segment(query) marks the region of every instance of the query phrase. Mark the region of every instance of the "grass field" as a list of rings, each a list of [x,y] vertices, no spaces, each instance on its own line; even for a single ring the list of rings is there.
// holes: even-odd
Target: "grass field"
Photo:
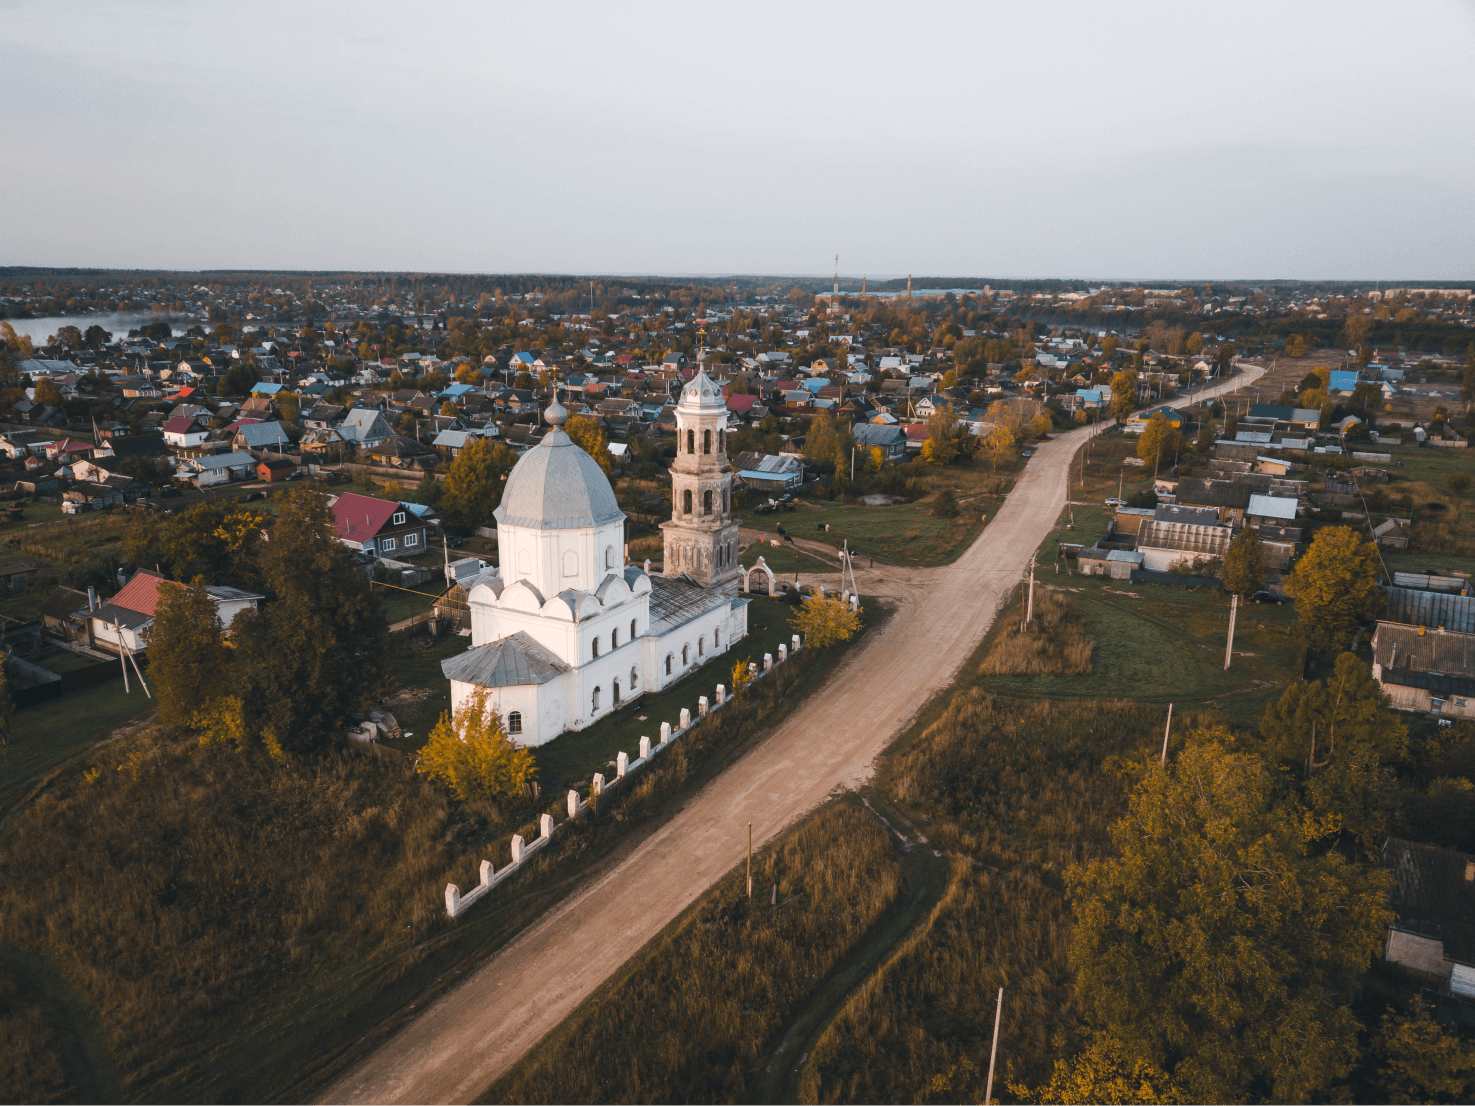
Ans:
[[[1267,702],[1298,674],[1299,644],[1289,635],[1295,616],[1293,606],[1242,604],[1237,621],[1234,663],[1228,672],[1222,668],[1229,602],[1221,592],[1197,591],[1152,584],[1128,585],[1124,582],[1062,575],[1058,585],[1080,590],[1067,593],[1080,609],[1087,639],[1095,644],[1089,676],[980,676],[979,686],[1006,696],[1060,700],[1123,698],[1155,704],[1215,704],[1235,721],[1246,722],[1258,717]],[[1001,616],[1001,621],[1022,619],[1022,605],[1017,599]],[[1057,577],[1042,574],[1040,581],[1054,587]]]
[[[798,502],[796,511],[779,514],[757,515],[750,513],[741,518],[744,525],[773,535],[780,526],[797,537],[821,541],[839,548],[847,538],[852,552],[900,565],[927,566],[949,563],[962,553],[983,528],[981,517],[985,510],[992,518],[996,501],[991,499],[975,513],[973,502],[963,504],[956,519],[932,516],[930,500],[873,507],[805,499]],[[826,523],[831,527],[827,533],[822,528]]]
[[[0,746],[0,813],[8,812],[14,804],[28,794],[39,780],[84,750],[104,734],[123,723],[150,713],[154,705],[130,676],[131,693],[125,693],[122,679],[105,682],[14,712],[10,746]]]

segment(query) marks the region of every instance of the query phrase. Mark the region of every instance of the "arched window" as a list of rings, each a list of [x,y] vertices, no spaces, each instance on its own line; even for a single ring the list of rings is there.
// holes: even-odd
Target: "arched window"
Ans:
[[[521,713],[517,711],[512,711],[507,718],[507,730],[509,734],[522,734],[522,718]]]
[[[630,671],[629,683],[632,693],[638,685],[638,674],[636,668],[632,667]]]
[[[672,674],[673,664],[673,655],[668,654],[665,660],[665,674],[669,676]]]
[[[684,666],[690,663],[690,645],[683,645],[682,662]]]
[[[710,429],[704,430],[703,447],[703,454],[710,454],[712,451],[712,431]]]
[[[712,511],[712,492],[708,490],[703,492],[703,515],[711,515]]]
[[[634,641],[638,635],[637,632],[637,620],[632,619],[630,626],[630,640]]]
[[[705,652],[705,637],[700,637],[698,643],[698,657],[704,656]]]
[[[719,431],[719,451],[725,452],[725,440],[726,436],[725,431]]]
[[[613,650],[618,648],[618,629],[614,628],[611,632],[611,649]]]
[[[687,433],[687,450],[689,454],[695,454],[695,441],[694,430],[689,429]]]
[[[612,546],[607,546],[605,553],[605,568],[610,569],[614,567],[614,551]]]
[[[593,657],[597,658],[600,654],[600,643],[597,635],[593,640],[592,647],[593,653]]]
[[[578,576],[578,554],[573,550],[566,550],[563,555],[562,562],[562,572],[565,577]]]
[[[613,681],[612,698],[612,703],[618,704],[620,702],[621,694],[620,684],[617,678]]]
[[[730,490],[725,488],[724,488],[722,493],[723,499],[723,511],[724,515],[729,514],[731,509],[730,506]]]
[[[720,629],[714,629],[714,649],[720,649],[721,644]]]
[[[691,490],[688,489],[683,492],[683,513],[689,515],[692,513],[693,499]]]
[[[598,712],[600,708],[600,703],[601,689],[598,687],[594,687],[592,694],[592,709],[594,712]]]

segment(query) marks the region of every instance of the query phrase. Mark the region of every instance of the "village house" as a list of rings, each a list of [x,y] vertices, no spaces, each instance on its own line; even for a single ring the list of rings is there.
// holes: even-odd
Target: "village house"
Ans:
[[[142,569],[109,601],[98,603],[89,590],[88,645],[116,654],[122,651],[141,653],[147,649],[157,609],[167,588],[183,586],[156,572]],[[244,610],[257,610],[264,596],[229,587],[207,586],[205,590],[215,603],[222,626],[228,633],[235,617]]]
[[[1373,656],[1372,673],[1395,709],[1432,714],[1454,719],[1475,719],[1475,643],[1468,597],[1442,596],[1445,600],[1466,600],[1465,604],[1442,604],[1465,631],[1449,629],[1445,624],[1411,624],[1379,620],[1372,640]],[[1433,603],[1426,601],[1416,615],[1442,617]],[[1404,610],[1416,605],[1402,596]]]
[[[428,525],[407,504],[347,492],[331,503],[337,537],[344,545],[377,558],[411,556],[425,551],[429,542]]]
[[[1143,557],[1142,568],[1151,571],[1170,571],[1174,565],[1184,561],[1192,562],[1199,559],[1221,559],[1227,554],[1235,533],[1233,528],[1219,524],[1217,511],[1212,508],[1198,508],[1170,505],[1156,508],[1153,519],[1143,522],[1138,531],[1137,550]]]
[[[1475,1000],[1475,856],[1389,837],[1380,853],[1380,867],[1393,877],[1394,887],[1389,900],[1396,920],[1391,923],[1384,939],[1384,959],[1427,977],[1442,992],[1468,1000]]]

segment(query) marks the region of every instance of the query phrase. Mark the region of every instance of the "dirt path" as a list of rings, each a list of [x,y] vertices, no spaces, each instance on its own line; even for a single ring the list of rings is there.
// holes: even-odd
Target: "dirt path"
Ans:
[[[744,855],[747,823],[752,822],[755,846],[769,840],[840,787],[853,787],[868,778],[872,761],[934,695],[945,688],[985,634],[1002,602],[1054,525],[1067,498],[1069,463],[1090,431],[1082,427],[1039,445],[1000,512],[954,564],[933,570],[875,569],[872,594],[893,594],[898,611],[774,732],[707,786],[683,811],[577,894],[569,897],[334,1084],[320,1098],[332,1102],[466,1102],[473,1099]],[[1241,386],[1260,375],[1252,370],[1209,392]]]

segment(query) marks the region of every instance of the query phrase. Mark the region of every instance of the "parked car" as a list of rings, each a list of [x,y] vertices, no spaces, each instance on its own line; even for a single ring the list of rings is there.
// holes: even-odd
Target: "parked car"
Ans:
[[[1254,593],[1250,597],[1252,601],[1258,604],[1271,603],[1278,605],[1283,605],[1285,599],[1269,591],[1262,590]]]
[[[1105,499],[1104,503],[1107,507],[1120,509],[1126,507],[1126,500],[1119,498],[1113,497]]]

